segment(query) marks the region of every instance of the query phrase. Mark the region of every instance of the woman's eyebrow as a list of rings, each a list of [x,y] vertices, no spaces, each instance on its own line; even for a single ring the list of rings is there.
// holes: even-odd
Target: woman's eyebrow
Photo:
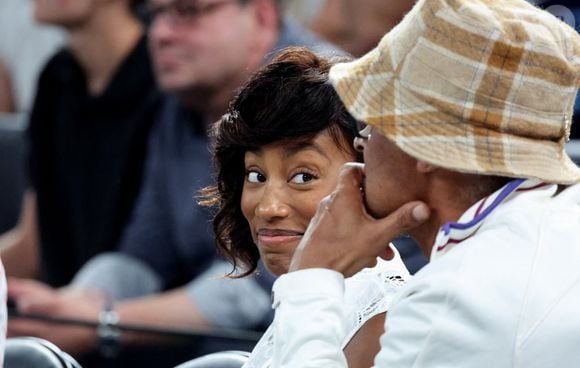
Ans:
[[[295,142],[288,144],[284,146],[284,156],[287,157],[293,156],[301,151],[308,150],[312,150],[318,153],[327,158],[328,157],[325,151],[316,143],[312,141],[303,141],[299,142]]]

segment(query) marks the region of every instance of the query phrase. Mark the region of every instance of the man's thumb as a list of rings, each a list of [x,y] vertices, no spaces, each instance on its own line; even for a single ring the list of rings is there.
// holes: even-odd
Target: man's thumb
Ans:
[[[378,221],[381,222],[381,226],[386,232],[390,239],[397,237],[401,233],[406,232],[415,228],[425,222],[430,217],[430,211],[428,207],[425,203],[418,201],[413,201],[405,204],[386,217]]]

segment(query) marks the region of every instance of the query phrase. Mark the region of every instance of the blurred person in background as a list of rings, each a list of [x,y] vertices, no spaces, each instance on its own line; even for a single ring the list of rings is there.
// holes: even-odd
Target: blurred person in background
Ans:
[[[37,22],[34,16],[35,2],[30,0],[1,0],[0,5],[0,58],[4,63],[11,80],[12,93],[14,100],[14,112],[29,113],[32,107],[36,90],[38,77],[49,58],[65,43],[65,31],[56,25]]]
[[[296,0],[287,6],[288,16],[301,22],[317,35],[337,45],[358,58],[375,46],[384,34],[400,22],[403,17],[411,8],[416,0],[399,0],[395,1],[375,0]]]
[[[66,285],[83,264],[93,256],[115,246],[128,219],[140,187],[147,138],[157,106],[158,94],[150,65],[143,25],[131,10],[141,1],[89,0],[58,2],[47,0],[36,0],[35,5],[35,17],[39,22],[58,25],[68,32],[68,45],[52,57],[44,69],[38,82],[37,94],[28,128],[30,186],[23,200],[19,222],[15,228],[0,237],[0,249],[8,275],[40,279],[53,286]]]
[[[214,261],[216,254],[211,226],[212,210],[195,205],[195,197],[200,189],[213,184],[208,129],[226,110],[230,101],[247,78],[279,50],[290,45],[303,45],[328,55],[342,52],[298,27],[285,24],[280,17],[279,0],[151,0],[148,5],[150,18],[149,45],[157,81],[167,95],[150,136],[143,187],[131,219],[120,240],[118,252],[106,253],[91,260],[75,277],[69,287],[54,289],[31,280],[13,280],[8,288],[20,312],[38,313],[58,317],[72,317],[98,321],[102,311],[117,316],[120,323],[143,323],[156,326],[254,328],[269,323],[271,277],[262,278],[256,277],[233,281],[215,278],[231,271],[231,266],[223,261]],[[10,333],[43,336],[77,356],[97,350],[104,339],[94,330],[51,325],[29,320],[11,320]],[[140,341],[134,334],[122,334],[115,343],[126,347]],[[211,349],[200,339],[190,352],[193,356]],[[145,364],[162,366],[153,355]],[[213,349],[224,349],[223,342]]]
[[[35,17],[41,23],[59,26],[69,34],[68,46],[53,56],[45,67],[38,82],[37,93],[28,129],[30,187],[23,201],[20,220],[16,228],[0,237],[1,256],[8,274],[26,277],[38,277],[54,285],[66,284],[84,261],[116,241],[127,218],[139,188],[144,150],[155,104],[156,89],[146,50],[143,27],[130,10],[138,2],[86,0],[63,2],[40,0],[34,2]],[[3,57],[10,56],[11,74],[19,99],[16,110],[24,110],[29,89],[25,79],[36,75],[31,60],[35,62],[55,44],[50,42],[27,43],[47,35],[30,30],[22,20],[20,10],[34,4],[18,0],[18,2],[2,1],[0,15],[2,27],[13,25],[13,29],[0,32],[0,51]],[[5,331],[4,314],[0,328]]]

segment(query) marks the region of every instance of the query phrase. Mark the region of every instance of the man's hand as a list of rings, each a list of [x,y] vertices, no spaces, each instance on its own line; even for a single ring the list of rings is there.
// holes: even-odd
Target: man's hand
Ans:
[[[418,201],[407,203],[385,218],[376,219],[367,213],[361,191],[364,174],[362,164],[348,163],[342,169],[336,190],[329,196],[322,200],[315,215],[294,254],[290,267],[290,271],[308,268],[326,268],[335,270],[342,273],[345,277],[349,277],[366,267],[371,267],[375,265],[377,255],[390,260],[393,255],[388,243],[400,234],[420,225],[429,218],[429,208],[423,203]]]
[[[104,301],[104,297],[98,293],[68,288],[54,289],[49,286],[34,280],[9,278],[8,283],[8,297],[14,300],[18,312],[22,313],[56,318],[81,319],[96,322]],[[15,317],[9,319],[8,330],[8,336],[34,336],[46,339],[54,343],[65,351],[77,357],[96,348],[97,337],[94,329],[89,327],[80,327],[54,323],[49,323],[31,319]]]

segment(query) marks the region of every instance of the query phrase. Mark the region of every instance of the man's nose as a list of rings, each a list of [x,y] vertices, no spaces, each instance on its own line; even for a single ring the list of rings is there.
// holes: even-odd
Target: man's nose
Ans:
[[[161,43],[165,42],[169,39],[174,37],[176,33],[175,28],[170,20],[163,14],[159,14],[153,19],[150,26],[149,31],[150,42],[155,43]]]

